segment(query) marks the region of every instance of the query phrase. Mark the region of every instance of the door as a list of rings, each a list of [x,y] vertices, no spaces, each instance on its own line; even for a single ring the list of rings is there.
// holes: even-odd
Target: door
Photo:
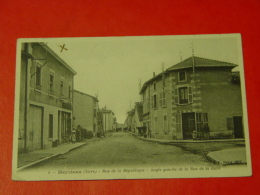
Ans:
[[[29,150],[35,150],[42,149],[43,147],[43,108],[41,107],[30,105],[29,116],[28,123],[29,121],[29,143],[30,141],[29,148],[30,146]]]
[[[192,134],[195,129],[196,131],[195,122],[195,113],[182,113],[182,127],[183,135],[183,139],[192,139]]]
[[[234,127],[234,134],[235,138],[244,138],[243,127],[242,120],[242,116],[235,116],[233,117]]]

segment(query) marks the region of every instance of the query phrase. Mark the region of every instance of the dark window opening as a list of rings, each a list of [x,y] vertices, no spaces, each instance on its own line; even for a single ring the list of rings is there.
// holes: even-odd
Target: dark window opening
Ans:
[[[61,81],[60,86],[60,94],[63,95],[63,87],[64,89],[63,81]]]
[[[53,115],[51,114],[49,114],[49,138],[53,138]]]
[[[36,66],[36,87],[37,89],[41,89],[41,68],[38,66]]]
[[[179,81],[186,81],[186,72],[185,71],[183,72],[179,72]]]
[[[156,89],[156,83],[153,84],[154,92]]]
[[[71,98],[71,86],[69,86],[69,92],[68,90],[69,94],[69,98]]]

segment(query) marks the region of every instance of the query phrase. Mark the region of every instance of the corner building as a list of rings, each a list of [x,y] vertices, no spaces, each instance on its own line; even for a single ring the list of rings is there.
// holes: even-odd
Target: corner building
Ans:
[[[18,145],[19,152],[25,152],[53,147],[68,141],[71,133],[72,123],[72,115],[74,76],[76,73],[72,68],[44,43],[35,42],[35,43],[22,43],[21,59],[20,86],[20,96],[19,119],[19,147]]]
[[[235,78],[234,74],[231,70],[238,65],[230,63],[214,60],[197,57],[193,56],[175,65],[144,83],[140,93],[143,97],[143,123],[151,133],[151,137],[166,139],[193,139],[192,135],[195,130],[197,139],[212,139],[235,138],[244,138],[243,127],[243,122],[241,90],[239,79]]]

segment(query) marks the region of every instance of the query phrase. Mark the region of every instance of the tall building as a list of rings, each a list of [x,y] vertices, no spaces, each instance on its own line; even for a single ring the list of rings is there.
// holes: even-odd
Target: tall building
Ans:
[[[95,97],[79,91],[75,90],[74,89],[73,97],[74,95],[73,113],[74,119],[74,123],[73,125],[75,129],[79,126],[83,129],[85,129],[92,132],[95,137],[96,135],[98,130],[98,126],[97,122],[98,122],[97,118],[98,106],[98,99]]]
[[[33,43],[22,43],[20,78],[20,93],[19,122],[19,152],[23,152],[47,148],[53,147],[64,142],[69,141],[69,137],[71,133],[72,123],[73,88],[74,84],[74,76],[76,73],[72,68],[44,43],[37,42]]]
[[[238,73],[234,75],[231,70],[237,66],[231,63],[208,59],[193,56],[171,67],[147,81],[143,85],[140,93],[143,97],[143,125],[146,126],[151,133],[152,137],[168,139],[192,139],[193,132],[196,132],[196,138],[199,139],[238,138],[243,138],[243,124],[242,119],[243,115],[242,110],[242,105],[241,90]]]
[[[114,113],[113,114],[112,110],[108,110],[104,108],[105,109],[100,109],[99,112],[101,113],[102,117],[102,121],[104,133],[109,132],[116,130],[116,119]]]

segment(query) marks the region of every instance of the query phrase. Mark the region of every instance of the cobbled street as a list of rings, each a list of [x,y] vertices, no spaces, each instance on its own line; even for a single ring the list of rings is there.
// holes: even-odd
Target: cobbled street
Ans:
[[[43,162],[27,169],[32,170],[66,168],[92,168],[115,167],[139,167],[150,166],[154,167],[175,166],[184,166],[188,165],[193,166],[212,166],[213,164],[203,157],[184,150],[177,146],[163,145],[138,139],[137,137],[125,132],[110,133],[104,138],[95,138],[87,141],[87,144],[79,148],[62,155]]]

